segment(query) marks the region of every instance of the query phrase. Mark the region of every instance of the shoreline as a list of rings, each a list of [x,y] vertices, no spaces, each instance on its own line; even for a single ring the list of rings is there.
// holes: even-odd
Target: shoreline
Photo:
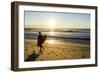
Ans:
[[[65,37],[59,36],[61,37],[55,36],[48,36],[46,37],[53,38],[59,38],[68,39],[72,39],[85,40],[90,40],[90,38],[85,38],[73,37]],[[26,35],[25,35],[24,39],[25,38],[33,39],[33,38],[39,36],[37,35],[31,35],[33,34],[29,35],[30,36]],[[33,37],[33,36],[34,36],[35,37]]]

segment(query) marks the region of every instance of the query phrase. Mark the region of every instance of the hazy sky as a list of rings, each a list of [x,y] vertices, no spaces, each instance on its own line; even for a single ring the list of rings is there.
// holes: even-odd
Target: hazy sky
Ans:
[[[90,14],[78,13],[68,13],[56,12],[58,13],[52,12],[38,12],[34,11],[36,12],[32,11],[25,11],[24,14],[25,12],[24,16],[25,14],[25,28],[52,28],[50,29],[59,28],[87,28],[85,29],[90,28]]]

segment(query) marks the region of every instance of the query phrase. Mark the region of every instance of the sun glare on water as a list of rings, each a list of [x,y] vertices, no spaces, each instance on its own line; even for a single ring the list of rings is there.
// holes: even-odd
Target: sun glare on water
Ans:
[[[48,33],[51,35],[55,35],[55,32],[51,31]]]
[[[56,24],[54,19],[49,19],[48,21],[48,25],[50,29],[54,29],[55,28],[55,24]]]

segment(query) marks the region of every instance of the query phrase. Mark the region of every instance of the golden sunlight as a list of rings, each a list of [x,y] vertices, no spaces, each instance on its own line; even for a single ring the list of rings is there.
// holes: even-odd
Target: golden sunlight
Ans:
[[[48,43],[50,44],[54,44],[55,40],[49,40]]]
[[[50,19],[48,20],[48,24],[50,28],[50,29],[54,29],[55,25],[55,20],[54,19]]]
[[[55,32],[51,31],[50,32],[49,31],[50,35],[55,35]]]

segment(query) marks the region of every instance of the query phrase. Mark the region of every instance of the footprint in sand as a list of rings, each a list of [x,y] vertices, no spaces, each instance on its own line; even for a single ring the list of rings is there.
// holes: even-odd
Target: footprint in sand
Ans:
[[[52,53],[52,51],[48,53],[48,55]]]
[[[56,52],[52,51],[53,54],[56,54],[54,53]]]
[[[43,59],[40,59],[40,61],[43,61]]]
[[[28,49],[25,49],[25,51],[28,51]]]
[[[58,56],[57,53],[56,56]]]
[[[62,55],[62,53],[58,53],[61,55]]]
[[[68,57],[63,57],[65,59]]]

